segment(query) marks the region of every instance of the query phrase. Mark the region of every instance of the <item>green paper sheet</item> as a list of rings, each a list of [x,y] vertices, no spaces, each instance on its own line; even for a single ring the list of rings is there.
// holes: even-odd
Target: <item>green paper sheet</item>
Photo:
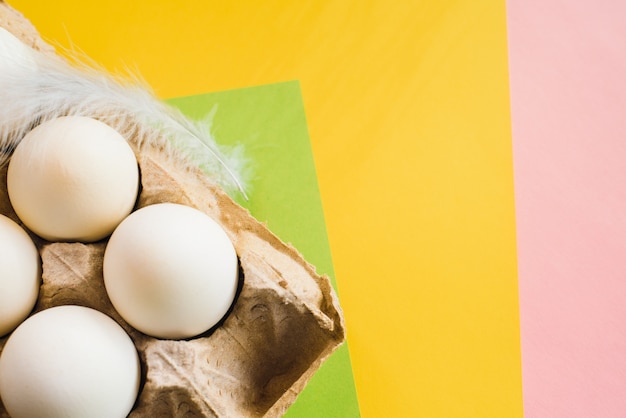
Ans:
[[[236,197],[237,201],[249,210],[256,219],[267,224],[269,228],[284,241],[293,244],[309,262],[316,266],[318,273],[327,274],[335,286],[333,267],[301,93],[299,83],[295,81],[172,99],[168,101],[194,120],[203,119],[212,113],[211,130],[218,143],[228,146],[243,145],[252,175],[247,188],[248,200]],[[287,417],[304,417],[351,418],[360,416],[347,344],[343,344],[321,367],[287,413]]]

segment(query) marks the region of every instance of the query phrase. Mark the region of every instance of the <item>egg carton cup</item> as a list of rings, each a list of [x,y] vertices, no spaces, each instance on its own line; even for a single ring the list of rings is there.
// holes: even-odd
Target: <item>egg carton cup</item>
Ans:
[[[328,277],[322,276],[290,245],[283,242],[232,199],[204,173],[175,149],[166,145],[156,147],[138,137],[127,138],[136,154],[141,174],[141,186],[136,209],[161,202],[179,203],[199,209],[219,223],[231,239],[239,258],[240,284],[235,303],[223,321],[202,335],[184,340],[167,340],[150,337],[136,330],[125,322],[114,309],[104,288],[102,262],[107,240],[94,243],[49,242],[33,236],[42,258],[42,284],[34,313],[54,306],[74,304],[96,309],[115,319],[131,337],[139,353],[142,365],[142,387],[130,417],[168,416],[239,417],[274,417],[283,415],[327,357],[345,341],[345,327],[342,312]],[[0,0],[0,25],[31,47],[52,54],[55,50],[41,40],[35,29],[22,15]],[[20,223],[7,197],[5,165],[0,171],[0,212]],[[0,403],[0,418],[9,416]],[[10,334],[0,339],[0,352]],[[125,115],[129,124],[133,123],[133,115]]]

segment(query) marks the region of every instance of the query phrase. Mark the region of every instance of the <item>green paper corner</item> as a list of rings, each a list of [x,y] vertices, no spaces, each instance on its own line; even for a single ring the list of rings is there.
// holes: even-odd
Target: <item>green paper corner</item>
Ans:
[[[246,188],[248,200],[236,196],[237,201],[249,210],[256,219],[267,224],[268,228],[284,241],[293,244],[311,264],[315,265],[319,273],[328,275],[336,289],[333,266],[306,119],[299,82],[294,81],[171,99],[167,101],[179,109],[191,119],[200,121],[212,112],[211,131],[220,146],[242,146],[252,174]],[[287,417],[305,417],[352,418],[360,415],[348,348],[345,343],[324,363],[286,414]]]

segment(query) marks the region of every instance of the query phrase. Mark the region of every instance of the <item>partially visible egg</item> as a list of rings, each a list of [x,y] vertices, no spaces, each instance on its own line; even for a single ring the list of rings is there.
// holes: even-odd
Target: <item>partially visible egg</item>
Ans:
[[[0,27],[0,73],[7,74],[13,72],[21,74],[25,72],[37,71],[38,67],[35,58],[35,51],[21,41],[11,33],[5,29]],[[2,121],[6,123],[11,121]]]
[[[10,160],[7,175],[8,196],[15,211],[26,227],[45,239],[53,241],[75,241],[92,242],[108,236],[114,229],[132,210],[136,201],[139,185],[139,170],[136,158],[129,144],[116,130],[101,122],[91,118],[75,116],[66,116],[45,122],[35,128],[21,140]]]
[[[123,221],[112,234],[105,251],[103,265],[104,283],[111,302],[123,318],[132,326],[144,333],[158,338],[175,339],[193,337],[213,327],[226,313],[234,300],[238,283],[238,262],[236,252],[228,236],[218,223],[199,210],[179,204],[163,203],[145,207],[134,212]]]
[[[40,257],[35,245],[27,233],[16,223],[5,215],[0,215],[0,336],[7,334],[26,318],[35,305],[39,291],[41,268]]]
[[[18,326],[8,339],[0,357],[0,397],[11,418],[32,417],[46,417],[50,418],[73,417],[106,418],[126,417],[131,410],[137,397],[140,383],[140,364],[138,355],[131,339],[117,323],[103,313],[90,308],[69,305],[50,308],[35,314]]]

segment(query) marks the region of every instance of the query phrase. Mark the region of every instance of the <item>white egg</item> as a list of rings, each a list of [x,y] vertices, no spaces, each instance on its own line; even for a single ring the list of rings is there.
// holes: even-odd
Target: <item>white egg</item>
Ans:
[[[45,239],[53,241],[96,241],[109,235],[114,229],[132,210],[136,201],[139,184],[139,171],[136,157],[126,140],[115,130],[102,122],[86,117],[71,116],[58,118],[42,123],[26,135],[18,145],[9,163],[7,182],[9,198],[15,211],[26,227]]]
[[[26,318],[35,305],[39,291],[41,266],[39,254],[35,245],[27,233],[16,223],[5,215],[0,215],[0,336],[7,334]]]
[[[220,225],[203,212],[187,206],[169,203],[163,203],[145,207],[134,212],[121,223],[111,236],[105,251],[103,264],[104,280],[107,292],[115,308],[129,324],[145,334],[168,339],[187,338],[200,334],[214,326],[225,314],[233,302],[238,284],[238,263],[236,253],[231,241]]]
[[[138,355],[131,339],[117,323],[99,311],[84,307],[68,305],[50,308],[33,315],[24,322],[11,334],[0,356],[0,397],[11,418],[30,417],[76,417],[105,418],[126,417],[132,409],[138,393],[141,373]]]
[[[35,52],[11,33],[4,28],[0,28],[0,73],[6,74],[13,72],[19,72],[22,74],[26,71],[36,71],[38,67],[35,60]]]

